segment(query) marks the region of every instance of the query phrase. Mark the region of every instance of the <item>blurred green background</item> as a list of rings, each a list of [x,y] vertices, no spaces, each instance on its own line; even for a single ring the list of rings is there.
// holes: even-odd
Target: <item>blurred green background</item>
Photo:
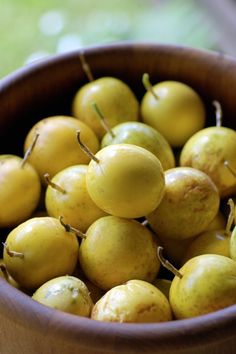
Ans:
[[[168,0],[164,1],[144,0],[63,0],[1,0],[0,13],[0,78],[23,66],[37,59],[91,45],[125,40],[156,41],[162,43],[169,43],[216,50],[220,50],[216,28],[204,8],[198,1],[190,0]]]

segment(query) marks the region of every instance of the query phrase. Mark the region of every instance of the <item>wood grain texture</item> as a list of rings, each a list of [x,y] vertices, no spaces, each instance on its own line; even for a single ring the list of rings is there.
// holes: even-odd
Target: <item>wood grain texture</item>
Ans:
[[[37,303],[25,294],[7,284],[4,280],[0,279],[0,354],[21,354],[103,354],[107,353],[116,354],[148,353],[157,354],[235,354],[236,338],[236,305],[214,313],[189,320],[173,321],[168,323],[136,324],[102,323],[53,310]],[[149,72],[152,82],[168,79],[179,80],[188,83],[197,90],[204,99],[208,112],[208,125],[214,125],[214,112],[211,103],[214,98],[221,102],[224,114],[224,125],[236,128],[236,106],[235,102],[236,82],[236,61],[232,58],[213,52],[166,45],[135,43],[120,43],[115,45],[93,47],[85,49],[85,55],[93,71],[95,77],[110,75],[121,78],[131,86],[140,99],[144,93],[141,81],[142,73]],[[54,114],[70,114],[71,99],[77,88],[87,81],[81,66],[77,51],[51,58],[24,68],[0,81],[0,153],[19,152],[26,132],[30,126],[40,118]]]

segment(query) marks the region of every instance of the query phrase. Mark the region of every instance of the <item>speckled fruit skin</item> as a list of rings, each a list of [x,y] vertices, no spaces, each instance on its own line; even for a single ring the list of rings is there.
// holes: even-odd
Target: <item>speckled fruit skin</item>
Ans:
[[[79,258],[81,267],[88,279],[102,289],[107,290],[126,281],[133,279],[139,279],[152,282],[156,277],[160,267],[160,263],[157,257],[157,244],[151,232],[144,226],[137,221],[128,219],[120,218],[112,216],[105,216],[95,221],[89,228],[86,234],[86,238],[82,240],[79,251]]]
[[[75,228],[77,228],[84,233],[94,221],[100,217],[101,217],[107,214],[97,207],[97,206],[92,200],[87,190],[86,183],[86,175],[88,167],[89,166],[80,164],[68,167],[59,172],[52,178],[52,182],[61,187],[66,192],[64,193],[54,188],[49,185],[46,190],[45,199],[45,203],[48,215],[56,218],[63,217],[63,222],[69,224]]]
[[[77,138],[77,132],[79,129],[81,140],[94,154],[99,150],[99,142],[96,135],[89,126],[75,118],[69,116],[65,116],[54,116],[45,118],[35,123],[29,131],[26,136],[24,144],[24,151],[26,151],[32,143],[37,133],[40,135],[28,160],[35,168],[38,172],[44,185],[46,185],[44,174],[48,172],[51,178],[57,173],[66,167],[77,164],[87,164],[90,160],[89,156],[80,148]]]
[[[95,203],[100,208],[109,214],[116,216],[130,218],[136,218],[144,216],[154,210],[159,204],[164,194],[165,185],[164,176],[164,171],[158,158],[150,152],[141,147],[129,144],[119,144],[115,145],[110,145],[100,150],[96,155],[98,162],[92,160],[89,164],[86,179],[88,192]]]
[[[103,77],[86,84],[79,89],[73,98],[72,109],[72,115],[89,125],[100,139],[101,139],[106,132],[97,114],[93,109],[92,104],[96,103],[107,121],[110,128],[122,122],[129,121],[137,121],[139,118],[139,104],[137,99],[131,89],[122,81],[113,77]]]
[[[79,246],[77,238],[73,233],[67,232],[58,219],[51,217],[38,217],[29,219],[12,230],[7,236],[6,241],[9,250],[24,254],[22,258],[9,256],[4,247],[3,259],[9,273],[21,286],[27,289],[34,289],[40,286],[45,282],[57,276],[68,274],[72,274],[77,263]]]
[[[229,258],[221,255],[213,255],[207,254],[195,257],[191,259],[179,270],[183,277],[181,278],[175,275],[170,288],[170,303],[176,319],[182,319],[189,318],[205,314],[219,310],[234,304],[236,303],[236,262]]]
[[[95,305],[92,312],[92,319],[100,321],[117,322],[125,322],[130,323],[134,322],[138,323],[153,322],[161,322],[170,321],[172,317],[171,309],[168,300],[164,294],[152,284],[139,280],[134,279],[129,281],[122,285],[114,287],[103,296]]]
[[[176,168],[165,171],[165,194],[160,204],[147,218],[151,226],[160,238],[186,239],[194,236],[205,230],[207,226],[213,219],[216,215],[219,209],[220,200],[218,190],[210,178],[204,172],[188,167],[176,167]]]
[[[66,276],[57,277],[50,280],[46,282],[34,292],[32,298],[37,301],[46,306],[48,306],[58,310],[77,315],[84,317],[89,317],[93,306],[93,303],[91,298],[87,287],[84,282],[77,278],[73,276],[64,275]]]
[[[222,198],[227,197],[236,192],[236,178],[223,163],[227,161],[233,171],[236,171],[236,132],[232,129],[225,127],[209,127],[204,129],[203,129],[192,136],[185,144],[180,155],[180,166],[188,166],[199,169],[208,174],[216,185]]]
[[[109,132],[105,134],[101,142],[101,148],[113,144],[126,143],[133,144],[145,148],[154,154],[160,161],[164,170],[166,170],[175,167],[175,159],[174,154],[170,145],[164,137],[155,129],[148,125],[141,122],[127,122],[116,125],[112,130],[114,137]]]
[[[205,121],[205,110],[204,105],[199,95],[189,86],[183,83],[174,81],[163,81],[153,86],[153,90],[158,97],[158,99],[155,98],[151,92],[147,92],[144,96],[141,102],[141,114],[143,122],[157,129],[167,140],[173,147],[182,147],[190,137],[192,135],[204,127]]]

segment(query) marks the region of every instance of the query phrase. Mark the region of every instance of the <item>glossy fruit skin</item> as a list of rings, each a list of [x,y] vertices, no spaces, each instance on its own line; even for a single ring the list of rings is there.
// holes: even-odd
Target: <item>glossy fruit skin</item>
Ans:
[[[170,303],[176,319],[182,319],[194,317],[216,311],[232,305],[236,303],[236,262],[229,258],[221,255],[205,254],[193,258],[186,262],[179,271],[183,275],[183,279],[175,275],[170,288]]]
[[[107,121],[110,128],[111,128],[120,123],[127,121],[137,121],[139,118],[139,103],[133,92],[128,85],[119,79],[112,77],[102,77],[86,84],[78,90],[74,97],[72,105],[72,115],[83,121],[91,127],[100,140],[106,132],[106,131],[102,125],[97,114],[93,109],[92,104],[96,103]]]
[[[101,148],[113,144],[118,144],[122,143],[129,144],[133,144],[144,148],[148,150],[154,154],[160,161],[164,170],[166,170],[175,167],[175,159],[174,154],[171,147],[165,138],[155,129],[148,125],[141,122],[127,122],[116,125],[112,130],[114,136],[113,138],[108,131],[104,136],[101,142]]]
[[[150,283],[143,281],[134,279],[129,281],[124,284],[115,287],[108,291],[94,306],[91,317],[96,320],[109,322],[132,323],[164,322],[172,319],[171,309],[168,301],[164,294],[158,289]]]
[[[44,185],[46,185],[44,174],[48,172],[51,178],[57,173],[63,169],[72,165],[79,164],[87,164],[90,160],[89,156],[80,148],[77,138],[77,130],[80,130],[81,134],[81,141],[95,154],[99,148],[99,142],[94,132],[84,123],[75,118],[68,116],[51,116],[43,119],[37,122],[30,130],[26,136],[24,144],[24,151],[26,151],[34,139],[36,134],[40,134],[32,152],[29,158],[29,162],[33,165],[38,172]]]
[[[21,166],[23,159],[20,157],[13,155],[0,155],[0,202],[1,206],[0,215],[0,227],[13,227],[29,218],[38,205],[40,199],[41,187],[40,179],[36,170],[30,163],[26,162],[23,167]]]
[[[84,317],[89,317],[93,306],[93,303],[89,293],[89,291],[84,282],[77,278],[73,276],[64,275],[66,276],[57,277],[50,280],[46,282],[37,289],[33,294],[32,299],[46,306],[65,312]]]
[[[138,221],[110,216],[105,216],[95,221],[89,228],[86,234],[86,238],[82,240],[79,252],[79,258],[81,267],[87,278],[101,289],[106,290],[132,279],[139,279],[152,282],[151,281],[155,279],[160,267],[160,263],[157,257],[157,244],[151,232],[145,226],[141,225]]]
[[[77,238],[73,233],[67,232],[58,219],[50,217],[38,217],[29,219],[12,230],[8,235],[6,239],[6,243],[9,249],[16,252],[23,253],[23,258],[9,256],[5,247],[3,255],[5,264],[10,275],[23,287],[27,289],[34,289],[40,286],[45,282],[53,278],[61,275],[72,274],[77,263],[79,246]]]
[[[209,127],[204,129],[203,129],[195,134],[187,141],[182,150],[180,157],[180,166],[188,166],[199,169],[208,174],[216,185],[222,198],[227,197],[236,192],[236,178],[223,163],[227,160],[232,170],[236,171],[236,132],[232,129],[225,127]]]
[[[172,147],[182,147],[188,139],[196,132],[204,127],[205,123],[205,107],[199,95],[189,86],[181,82],[173,81],[163,81],[153,86],[153,90],[158,97],[157,100],[151,92],[146,92],[141,102],[141,114],[143,122],[153,127],[157,130],[165,137]]]
[[[86,183],[86,175],[88,167],[89,166],[80,164],[68,167],[59,172],[52,178],[52,182],[61,187],[66,192],[63,193],[54,188],[49,185],[46,190],[45,199],[45,203],[48,215],[56,218],[63,217],[63,222],[69,224],[75,228],[77,228],[84,233],[94,221],[99,218],[107,214],[99,208],[97,206],[92,200],[87,190]]]
[[[196,256],[203,254],[217,254],[222,255],[226,257],[230,257],[230,237],[231,233],[226,231],[224,228],[219,230],[212,230],[206,231],[195,237],[193,241],[189,245],[187,248],[182,260],[182,265],[188,260]]]
[[[129,144],[119,144],[108,146],[100,150],[96,155],[99,162],[92,160],[89,164],[86,179],[88,192],[95,203],[100,208],[109,214],[116,216],[130,218],[136,218],[144,216],[156,208],[159,204],[164,194],[165,185],[163,168],[158,158],[150,152],[143,148]]]
[[[217,213],[219,209],[220,200],[218,190],[208,175],[199,170],[187,167],[176,167],[176,168],[165,171],[165,193],[160,205],[150,214],[146,216],[151,226],[160,238],[186,239],[197,235],[204,230],[213,219]]]

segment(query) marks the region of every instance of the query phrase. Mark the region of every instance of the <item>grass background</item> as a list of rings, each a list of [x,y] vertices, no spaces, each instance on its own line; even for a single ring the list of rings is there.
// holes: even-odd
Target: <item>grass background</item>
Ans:
[[[204,9],[199,5],[198,1],[190,0],[111,0],[62,0],[1,0],[0,13],[0,78],[36,59],[90,45],[124,40],[156,41],[162,43],[169,43],[216,50],[219,49],[217,31]]]

